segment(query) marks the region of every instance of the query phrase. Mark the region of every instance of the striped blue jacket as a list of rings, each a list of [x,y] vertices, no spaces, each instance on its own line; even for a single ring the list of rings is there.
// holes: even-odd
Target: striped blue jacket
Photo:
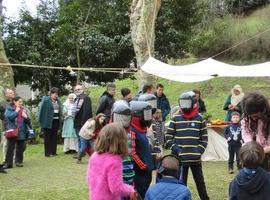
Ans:
[[[174,116],[171,120],[165,136],[166,142],[166,147],[171,149],[173,154],[175,154],[179,156],[182,163],[184,165],[197,164],[195,163],[201,162],[201,156],[204,152],[206,148],[208,140],[207,129],[204,118],[199,114],[194,117],[195,118],[189,119],[185,119],[182,115],[178,115]]]

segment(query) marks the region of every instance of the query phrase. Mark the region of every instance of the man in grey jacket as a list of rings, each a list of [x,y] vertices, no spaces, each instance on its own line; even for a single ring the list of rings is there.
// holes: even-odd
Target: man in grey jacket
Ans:
[[[1,143],[3,146],[3,151],[2,149],[3,155],[3,160],[5,163],[5,159],[7,150],[7,140],[4,135],[4,133],[7,129],[7,121],[4,114],[5,112],[6,107],[10,104],[12,100],[15,96],[15,94],[13,90],[9,88],[5,88],[3,91],[5,99],[6,100],[1,101],[0,104],[0,120],[2,120],[2,134]],[[4,173],[6,172],[2,169],[2,165],[0,165],[0,172]]]

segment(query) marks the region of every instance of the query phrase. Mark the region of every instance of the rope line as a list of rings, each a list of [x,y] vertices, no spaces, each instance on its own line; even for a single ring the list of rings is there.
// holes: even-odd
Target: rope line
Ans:
[[[269,31],[270,31],[270,28],[267,29],[262,32],[260,32],[245,40],[243,40],[226,49],[210,57],[210,58],[214,58],[234,48],[246,42],[248,42],[248,41],[253,39]]]
[[[10,66],[8,65],[15,66],[30,68],[34,68],[47,69],[67,70],[68,71],[83,71],[98,72],[102,72],[107,73],[105,72],[112,73],[135,73],[137,69],[136,68],[132,69],[118,68],[76,68],[68,66],[69,67],[65,67],[47,66],[32,65],[26,64],[20,64],[4,63],[0,63],[0,65],[5,66]],[[126,71],[128,70],[134,70],[132,71]]]

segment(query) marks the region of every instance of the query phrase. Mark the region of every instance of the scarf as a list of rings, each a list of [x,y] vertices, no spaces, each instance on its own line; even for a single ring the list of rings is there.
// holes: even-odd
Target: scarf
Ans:
[[[193,108],[191,112],[188,113],[184,113],[180,108],[180,112],[181,112],[183,117],[187,119],[191,119],[195,117],[198,113],[199,107],[197,106]]]
[[[21,124],[23,120],[22,113],[23,112],[23,108],[21,108],[18,113],[18,115],[16,119],[17,124],[18,128]],[[14,110],[16,110],[16,108],[14,105]]]
[[[79,94],[81,95],[77,96],[76,100],[75,98],[76,112],[80,112],[79,111],[81,108],[84,101],[84,95],[83,94]]]
[[[236,105],[241,102],[244,96],[244,92],[243,94],[242,89],[240,86],[241,85],[236,85],[232,88],[231,92],[232,96],[231,97],[231,104]],[[241,94],[237,95],[234,94],[234,90],[238,90],[240,93]]]

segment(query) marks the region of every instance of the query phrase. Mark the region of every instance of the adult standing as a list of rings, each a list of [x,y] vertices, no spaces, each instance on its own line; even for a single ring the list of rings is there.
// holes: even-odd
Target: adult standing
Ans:
[[[13,138],[7,138],[7,143],[8,145],[6,157],[4,168],[12,168],[13,166],[13,160],[15,147],[16,145],[15,159],[15,163],[17,167],[23,167],[23,154],[25,150],[26,146],[26,142],[28,134],[27,133],[28,129],[31,128],[31,122],[28,114],[26,110],[23,106],[23,99],[18,96],[13,99],[11,104],[8,105],[5,111],[5,116],[7,120],[7,129],[11,129],[18,128],[18,136]]]
[[[239,112],[241,117],[242,112],[241,103],[241,102],[244,96],[244,94],[240,85],[235,85],[231,90],[231,95],[228,96],[224,105],[223,109],[227,111],[227,112],[226,116],[225,121],[231,121],[231,114],[234,112]]]
[[[75,151],[78,152],[78,142],[74,127],[74,119],[76,111],[76,107],[75,102],[76,95],[73,93],[72,93],[68,95],[68,97],[63,105],[63,109],[64,121],[63,125],[62,136],[64,139],[64,145],[63,149],[65,153],[67,153],[71,151]]]
[[[200,90],[196,89],[194,89],[193,92],[195,93],[197,101],[198,101],[199,110],[199,114],[200,113],[202,114],[206,112],[206,108],[204,100],[202,99]]]
[[[59,98],[58,97],[59,93],[59,89],[55,87],[52,87],[50,91],[49,96],[45,96],[43,97],[40,105],[39,114],[39,123],[44,132],[44,140],[45,156],[47,157],[52,156],[56,156],[57,154],[57,136],[61,117],[62,111],[61,103]]]
[[[7,120],[4,114],[7,106],[10,104],[15,96],[15,92],[11,89],[9,88],[5,88],[3,91],[5,98],[5,100],[1,102],[0,103],[0,118],[2,121],[2,138],[1,142],[3,146],[3,151],[2,149],[3,155],[3,161],[5,164],[5,158],[7,151],[7,140],[5,136],[4,137],[4,133],[7,129]],[[1,165],[0,167],[1,169]]]
[[[244,97],[242,104],[244,116],[241,122],[242,136],[244,143],[250,142],[251,141],[255,141],[259,143],[264,149],[265,157],[262,167],[269,172],[270,170],[270,135],[270,107],[267,99],[262,95],[258,93],[250,93]]]
[[[171,110],[169,101],[164,93],[164,87],[161,83],[157,84],[156,91],[154,94],[157,98],[157,108],[161,110],[162,112],[162,118],[163,122],[165,121],[167,116],[170,112],[170,110]]]
[[[90,97],[86,94],[85,93],[84,88],[81,84],[77,84],[74,89],[74,91],[76,95],[75,103],[76,107],[76,112],[74,122],[74,126],[76,133],[76,134],[78,141],[78,149],[82,148],[81,147],[81,142],[79,134],[80,130],[87,120],[93,117],[92,112],[92,105]],[[76,158],[77,158],[77,156],[73,157]]]
[[[102,95],[100,98],[99,103],[97,110],[96,115],[103,112],[106,117],[106,122],[108,123],[110,119],[111,114],[111,110],[115,101],[114,96],[116,92],[116,85],[112,83],[108,83],[107,86],[106,90]]]

